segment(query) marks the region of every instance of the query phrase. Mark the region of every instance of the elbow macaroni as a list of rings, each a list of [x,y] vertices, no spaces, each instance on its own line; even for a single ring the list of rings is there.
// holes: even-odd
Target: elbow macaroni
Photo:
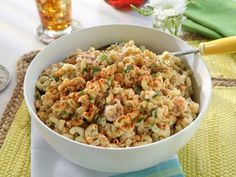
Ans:
[[[92,48],[84,52],[78,49],[64,60],[64,62],[53,64],[43,71],[36,84],[35,101],[35,105],[38,117],[50,128],[64,136],[75,141],[95,146],[112,147],[126,147],[137,146],[154,142],[166,138],[188,126],[197,116],[199,109],[199,105],[191,99],[192,93],[191,71],[186,69],[180,58],[173,56],[168,51],[159,56],[142,46],[139,47],[135,45],[134,41],[128,41],[130,42],[113,44],[105,50],[100,51]]]

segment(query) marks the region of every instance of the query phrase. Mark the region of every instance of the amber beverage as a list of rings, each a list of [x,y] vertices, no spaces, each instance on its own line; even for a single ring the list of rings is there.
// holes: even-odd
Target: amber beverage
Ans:
[[[48,44],[56,39],[77,29],[82,28],[81,24],[76,20],[72,20],[71,4],[71,0],[36,0],[36,4],[38,9],[38,11],[40,18],[41,23],[36,30],[36,36],[40,42],[45,43],[43,44]]]
[[[48,30],[57,31],[61,31],[66,29],[71,26],[71,20],[72,22],[71,13],[71,0],[36,0],[37,5],[41,21],[44,28]]]

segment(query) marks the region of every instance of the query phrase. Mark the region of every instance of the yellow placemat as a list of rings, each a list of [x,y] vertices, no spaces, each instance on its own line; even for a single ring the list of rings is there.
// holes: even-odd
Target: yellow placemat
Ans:
[[[207,114],[203,122],[198,130],[192,139],[178,154],[181,163],[186,176],[192,176],[215,177],[232,177],[236,176],[236,156],[236,108],[236,87],[232,88],[228,87],[215,87],[213,90],[212,100]]]

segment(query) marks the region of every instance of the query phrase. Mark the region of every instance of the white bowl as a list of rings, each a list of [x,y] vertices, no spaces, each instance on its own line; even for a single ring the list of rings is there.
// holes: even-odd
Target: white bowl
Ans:
[[[157,53],[165,51],[178,51],[192,48],[187,43],[170,35],[157,30],[145,27],[130,25],[108,25],[89,28],[79,31],[74,32],[55,41],[39,53],[31,63],[27,71],[24,83],[24,97],[32,119],[32,123],[37,129],[46,141],[58,152],[67,159],[77,164],[90,169],[108,172],[127,172],[139,170],[155,165],[167,159],[173,155],[189,141],[201,123],[207,110],[211,93],[211,78],[205,65],[199,55],[189,55],[182,60],[193,70],[194,99],[200,104],[200,112],[197,118],[188,126],[181,131],[161,141],[137,147],[123,148],[110,148],[96,147],[76,142],[66,138],[55,132],[49,128],[37,117],[34,104],[35,84],[41,72],[51,64],[62,60],[69,54],[78,48],[85,50],[92,46],[96,48],[119,41],[124,41],[133,40],[138,44],[142,44]]]

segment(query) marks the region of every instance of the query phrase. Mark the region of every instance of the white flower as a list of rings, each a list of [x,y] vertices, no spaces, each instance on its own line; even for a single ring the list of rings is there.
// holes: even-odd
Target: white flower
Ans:
[[[186,8],[186,0],[150,0],[150,6],[154,7],[154,13],[153,15],[160,19],[165,19],[167,17],[172,16],[176,16],[180,14],[183,14]]]

